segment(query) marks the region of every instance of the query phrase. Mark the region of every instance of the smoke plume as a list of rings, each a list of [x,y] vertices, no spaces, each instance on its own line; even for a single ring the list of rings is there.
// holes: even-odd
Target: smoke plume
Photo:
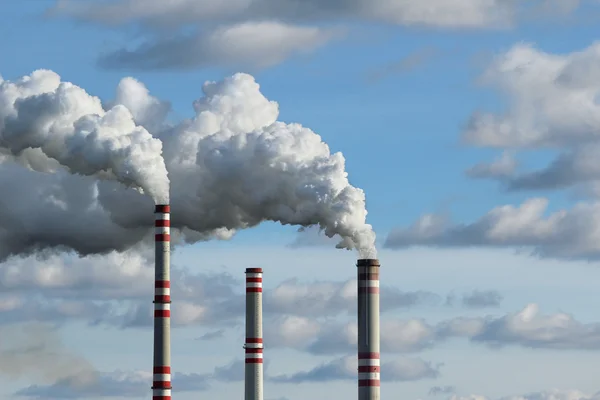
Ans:
[[[157,202],[168,203],[169,187],[167,173],[161,153],[163,143],[151,136],[146,129],[134,123],[132,114],[126,107],[117,105],[105,112],[99,99],[88,94],[84,90],[68,82],[61,82],[60,77],[52,71],[39,70],[14,82],[0,81],[0,145],[15,155],[19,155],[26,149],[41,149],[45,155],[78,174],[109,176],[128,186],[135,186],[141,189]]]
[[[0,244],[0,257],[45,249],[69,248],[83,254],[99,253],[130,246],[144,239],[152,227],[152,201],[161,203],[169,201],[173,209],[171,225],[175,235],[188,242],[212,239],[230,239],[236,231],[270,221],[299,226],[319,226],[327,236],[340,238],[337,248],[356,249],[365,257],[375,257],[375,233],[366,222],[365,193],[349,183],[343,154],[333,153],[319,135],[299,124],[278,122],[278,103],[266,99],[252,76],[240,73],[219,82],[206,82],[202,88],[203,97],[193,102],[195,116],[175,124],[166,122],[170,104],[154,98],[143,84],[132,78],[124,78],[117,88],[115,99],[104,104],[75,85],[60,81],[60,77],[51,71],[41,70],[13,82],[0,80],[0,149],[0,180],[4,177],[19,193],[0,201],[0,210],[7,209],[13,216],[7,221],[0,217],[0,239],[7,237],[7,244]],[[32,204],[18,205],[25,193],[36,198],[35,215],[23,215]],[[21,178],[39,182],[38,186],[31,188],[10,180],[14,169]],[[70,221],[66,223],[50,216],[55,211]]]

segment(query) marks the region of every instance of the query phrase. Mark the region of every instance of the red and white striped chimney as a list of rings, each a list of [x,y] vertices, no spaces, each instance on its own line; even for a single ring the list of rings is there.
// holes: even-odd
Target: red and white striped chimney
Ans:
[[[247,268],[245,272],[246,274],[246,336],[244,348],[245,348],[245,400],[263,400],[263,357],[262,300],[262,280],[263,272],[262,268]]]
[[[170,228],[170,205],[156,205],[155,210],[155,285],[154,308],[154,349],[153,372],[153,400],[171,400],[171,373],[170,350]]]
[[[380,400],[380,332],[379,313],[380,309],[379,294],[379,274],[380,264],[378,259],[359,259],[357,263],[358,281],[358,400]]]

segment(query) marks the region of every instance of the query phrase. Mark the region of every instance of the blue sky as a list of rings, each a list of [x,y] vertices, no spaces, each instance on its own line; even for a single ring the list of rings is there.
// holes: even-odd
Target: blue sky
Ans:
[[[193,101],[202,97],[204,81],[219,81],[239,71],[252,74],[265,98],[279,102],[279,121],[300,123],[320,135],[333,152],[343,152],[350,183],[366,192],[368,219],[377,234],[383,278],[391,293],[429,292],[435,299],[391,305],[381,321],[421,321],[434,333],[431,345],[405,344],[409,350],[388,351],[388,361],[411,359],[427,363],[429,370],[411,380],[400,374],[382,386],[383,397],[426,398],[431,387],[453,386],[443,397],[480,395],[492,400],[505,396],[546,396],[554,388],[563,396],[587,399],[599,390],[594,372],[600,341],[600,327],[592,299],[597,291],[600,220],[600,163],[585,151],[597,145],[600,50],[595,49],[597,1],[541,1],[553,12],[528,14],[517,7],[500,29],[493,26],[509,2],[478,0],[447,2],[465,8],[458,14],[449,13],[442,1],[428,0],[429,15],[401,0],[377,0],[360,11],[345,3],[327,13],[319,8],[305,18],[276,11],[231,10],[231,19],[218,16],[207,22],[203,13],[211,2],[184,2],[184,15],[163,2],[162,11],[148,17],[141,0],[67,1],[51,16],[45,15],[56,2],[49,0],[6,1],[0,14],[0,76],[10,82],[43,67],[108,103],[122,78],[130,75],[144,84],[154,98],[171,102],[170,123],[194,117]],[[142,285],[152,267],[141,240],[133,239],[106,259],[95,253],[66,266],[61,248],[43,263],[36,261],[36,249],[0,250],[0,307],[9,322],[0,327],[0,352],[11,348],[1,342],[12,334],[10,322],[60,324],[51,344],[93,370],[119,390],[131,383],[132,394],[113,398],[149,398],[143,373],[150,369],[152,333],[148,326],[131,327],[133,317],[150,301],[143,286],[129,293],[128,285]],[[245,266],[265,267],[265,286],[274,292],[271,302],[281,301],[275,289],[294,277],[298,286],[318,280],[329,284],[320,296],[338,296],[339,285],[353,278],[356,252],[334,249],[335,243],[310,229],[299,236],[295,227],[266,222],[238,233],[230,240],[201,242],[176,248],[173,257],[175,271],[189,271],[178,284],[190,291],[173,336],[173,370],[183,373],[180,394],[174,377],[174,397],[183,400],[201,397],[240,398],[244,383],[214,371],[241,357],[241,315],[235,311],[221,318],[206,317],[204,307],[237,304],[234,298],[211,299],[206,289],[220,278],[232,293],[242,290],[238,281]],[[274,347],[267,355],[270,376],[306,371],[349,354],[316,354],[286,336],[284,321],[318,322],[318,333],[305,332],[306,340],[319,340],[332,323],[352,323],[354,316],[337,309],[324,316],[299,315],[291,308],[268,315]],[[79,393],[60,388],[60,377],[24,364],[18,372],[0,366],[0,399],[39,391],[39,398],[100,398],[106,394],[93,385]],[[324,382],[276,383],[266,380],[266,400],[356,396],[355,381],[333,378]],[[311,27],[322,42],[306,40],[298,30],[271,44],[254,39],[223,45],[217,29],[254,21],[279,21],[282,32],[295,26]],[[173,36],[172,48],[197,64],[185,67],[176,56],[161,56],[166,68],[146,69],[142,42],[152,45]],[[441,324],[466,316],[481,323],[478,333],[442,337]],[[97,60],[122,48],[134,49],[134,58],[105,68]],[[501,300],[468,307],[468,297],[495,293]],[[389,340],[398,343],[426,340],[424,332],[407,332]],[[535,303],[540,310],[533,322],[519,320],[518,312]],[[13,197],[36,207],[26,183]],[[24,169],[20,159],[0,158],[0,173],[14,164]],[[30,212],[33,226],[47,223],[41,212]],[[466,171],[477,164],[486,172],[477,179]],[[494,161],[504,153],[512,164],[501,169]],[[123,272],[101,277],[104,263],[111,272],[123,266]],[[259,64],[273,54],[285,54],[267,65]],[[313,245],[290,247],[291,242],[304,239]],[[218,338],[208,341],[197,338],[219,331]],[[533,198],[549,202],[541,212]],[[21,310],[10,301],[28,300]],[[182,31],[191,32],[192,41],[182,40]],[[102,5],[116,4],[117,14]],[[210,388],[193,388],[206,380]],[[48,277],[53,266],[59,279]],[[342,30],[328,38],[330,28]],[[573,10],[557,8],[570,3]]]

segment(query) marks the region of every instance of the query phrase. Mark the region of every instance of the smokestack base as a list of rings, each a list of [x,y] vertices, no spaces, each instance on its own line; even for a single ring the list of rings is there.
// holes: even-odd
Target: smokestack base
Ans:
[[[357,262],[357,267],[380,267],[380,263],[378,259],[358,259]]]

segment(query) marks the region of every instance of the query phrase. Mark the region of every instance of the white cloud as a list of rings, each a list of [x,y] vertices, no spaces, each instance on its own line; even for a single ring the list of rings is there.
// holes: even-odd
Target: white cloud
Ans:
[[[101,65],[109,67],[134,67],[142,69],[193,68],[214,65],[243,65],[263,67],[278,63],[298,52],[304,52],[317,48],[336,36],[336,32],[322,27],[343,24],[353,21],[448,29],[501,29],[514,26],[532,8],[518,1],[506,0],[423,0],[416,2],[408,0],[365,0],[349,1],[327,0],[236,0],[225,3],[217,0],[163,2],[155,0],[116,0],[99,3],[62,0],[46,12],[47,16],[71,18],[114,28],[136,24],[150,30],[147,43],[130,52],[124,47],[101,58]],[[561,8],[558,14],[569,14],[578,8],[578,0],[571,0],[568,7]],[[535,0],[534,4],[557,10],[555,0]],[[191,27],[195,32],[191,35],[183,35],[182,31],[189,31]]]
[[[600,56],[600,45],[596,43],[581,51],[563,55],[546,53],[528,44],[519,44],[494,59],[481,78],[481,82],[494,88],[507,99],[508,108],[505,114],[477,113],[473,115],[463,138],[469,143],[481,146],[508,147],[569,146],[576,142],[598,138],[597,131],[600,121],[598,114],[598,106],[595,100],[600,88],[597,78],[600,71],[594,66]]]
[[[117,25],[136,22],[140,22],[147,26],[170,27],[217,20],[254,19],[311,20],[339,20],[350,17],[357,18],[367,21],[383,22],[404,25],[416,25],[449,28],[494,28],[510,26],[515,22],[522,5],[518,2],[499,0],[425,0],[418,2],[406,0],[362,0],[351,2],[328,0],[323,1],[311,0],[299,2],[294,0],[235,0],[225,4],[215,0],[192,1],[188,0],[168,3],[152,0],[147,1],[135,0],[118,0],[97,4],[84,4],[74,1],[62,1],[50,11],[55,15],[64,15],[79,19],[109,25]],[[568,13],[577,7],[576,0],[570,0],[570,6],[561,10]],[[556,0],[542,0],[537,2],[540,6]]]
[[[102,55],[99,60],[100,65],[107,68],[131,68],[152,70],[173,68],[192,69],[210,66],[232,66],[236,68],[244,68],[248,67],[263,68],[278,64],[295,55],[309,53],[339,36],[342,32],[338,30],[315,27],[289,25],[278,22],[247,22],[234,25],[224,26],[212,31],[198,31],[191,35],[180,34],[147,42],[133,49],[122,49]]]
[[[497,400],[591,400],[600,398],[600,394],[596,394],[592,395],[584,393],[578,390],[567,390],[552,389],[538,392],[533,392],[522,395],[513,395],[505,396]],[[488,397],[479,395],[470,395],[466,396],[458,395],[454,395],[448,399],[451,400],[492,400]]]
[[[492,290],[483,291],[481,290],[476,290],[474,291],[463,295],[462,300],[462,304],[470,308],[495,307],[499,306],[503,299],[503,296],[499,292]]]
[[[56,330],[50,325],[28,321],[27,323],[16,324],[0,327],[0,377],[13,379],[20,379],[24,377],[34,378],[38,381],[52,381],[69,377],[74,382],[86,382],[95,378],[95,371],[88,361],[77,354],[72,353],[62,342]]]
[[[73,377],[62,378],[51,384],[47,385],[34,384],[16,391],[13,395],[31,399],[58,399],[81,398],[119,398],[126,397],[139,398],[148,394],[149,388],[152,384],[152,373],[144,371],[117,371],[111,372],[97,373],[93,380],[83,382]],[[178,392],[197,391],[207,390],[210,386],[211,376],[192,373],[173,373],[172,381]]]
[[[318,317],[333,316],[343,313],[354,314],[356,308],[357,290],[357,284],[356,279],[339,282],[317,281],[304,283],[292,278],[281,283],[271,290],[264,293],[264,307],[265,313],[274,314],[292,314],[302,316]],[[405,292],[391,286],[382,286],[381,300],[382,304],[382,312],[426,304],[433,305],[439,304],[441,298],[434,293],[425,291],[417,291]]]
[[[293,383],[295,384],[307,382],[328,382],[338,380],[357,380],[358,361],[355,356],[347,356],[323,363],[307,371],[298,372],[287,375],[278,375],[269,377],[269,380],[278,383]],[[422,360],[418,358],[401,358],[403,357],[388,362],[384,362],[381,367],[381,379],[385,381],[414,381],[424,379],[434,379],[438,377],[440,373],[438,367]]]
[[[490,163],[480,163],[470,168],[466,172],[467,176],[472,178],[487,179],[491,178],[494,179],[501,179],[511,177],[515,172],[518,165],[517,161],[513,157],[510,153],[504,151],[500,157]]]
[[[482,163],[466,171],[471,177],[496,179],[509,191],[522,191],[573,189],[593,198],[570,208],[547,213],[548,200],[544,198],[529,198],[517,207],[511,205],[497,206],[474,223],[453,223],[445,216],[425,215],[409,228],[400,228],[393,231],[386,240],[386,247],[397,248],[413,245],[451,246],[491,246],[524,247],[536,254],[548,257],[596,259],[600,254],[599,240],[600,212],[596,189],[600,181],[600,162],[597,156],[600,145],[600,83],[600,43],[594,43],[583,50],[560,54],[547,53],[529,44],[521,43],[494,58],[481,78],[481,82],[495,89],[505,101],[506,109],[496,113],[480,111],[473,114],[463,135],[463,140],[471,145],[506,149],[501,158],[488,164]],[[518,171],[513,155],[521,150],[519,160],[527,165],[527,157],[549,149],[558,152],[557,157],[546,166],[539,169]]]
[[[386,238],[385,247],[395,249],[418,245],[450,247],[471,246],[508,247],[527,248],[531,253],[546,257],[589,259],[597,259],[600,255],[600,203],[578,203],[570,210],[560,210],[546,216],[548,204],[548,200],[543,198],[533,198],[527,200],[518,207],[508,205],[496,207],[475,222],[468,224],[454,224],[444,217],[432,214],[422,216],[411,227],[394,229]]]
[[[381,350],[389,354],[412,353],[431,348],[451,338],[463,338],[475,344],[479,343],[494,348],[513,346],[541,349],[572,350],[600,350],[600,323],[582,323],[569,314],[559,313],[547,315],[540,313],[537,304],[529,304],[520,311],[501,316],[469,317],[454,317],[434,324],[430,324],[420,319],[381,319]],[[292,347],[315,355],[336,354],[349,354],[356,350],[357,340],[357,323],[319,322],[308,319],[295,317],[283,320],[279,325],[270,325],[266,331],[265,337],[273,347]]]

